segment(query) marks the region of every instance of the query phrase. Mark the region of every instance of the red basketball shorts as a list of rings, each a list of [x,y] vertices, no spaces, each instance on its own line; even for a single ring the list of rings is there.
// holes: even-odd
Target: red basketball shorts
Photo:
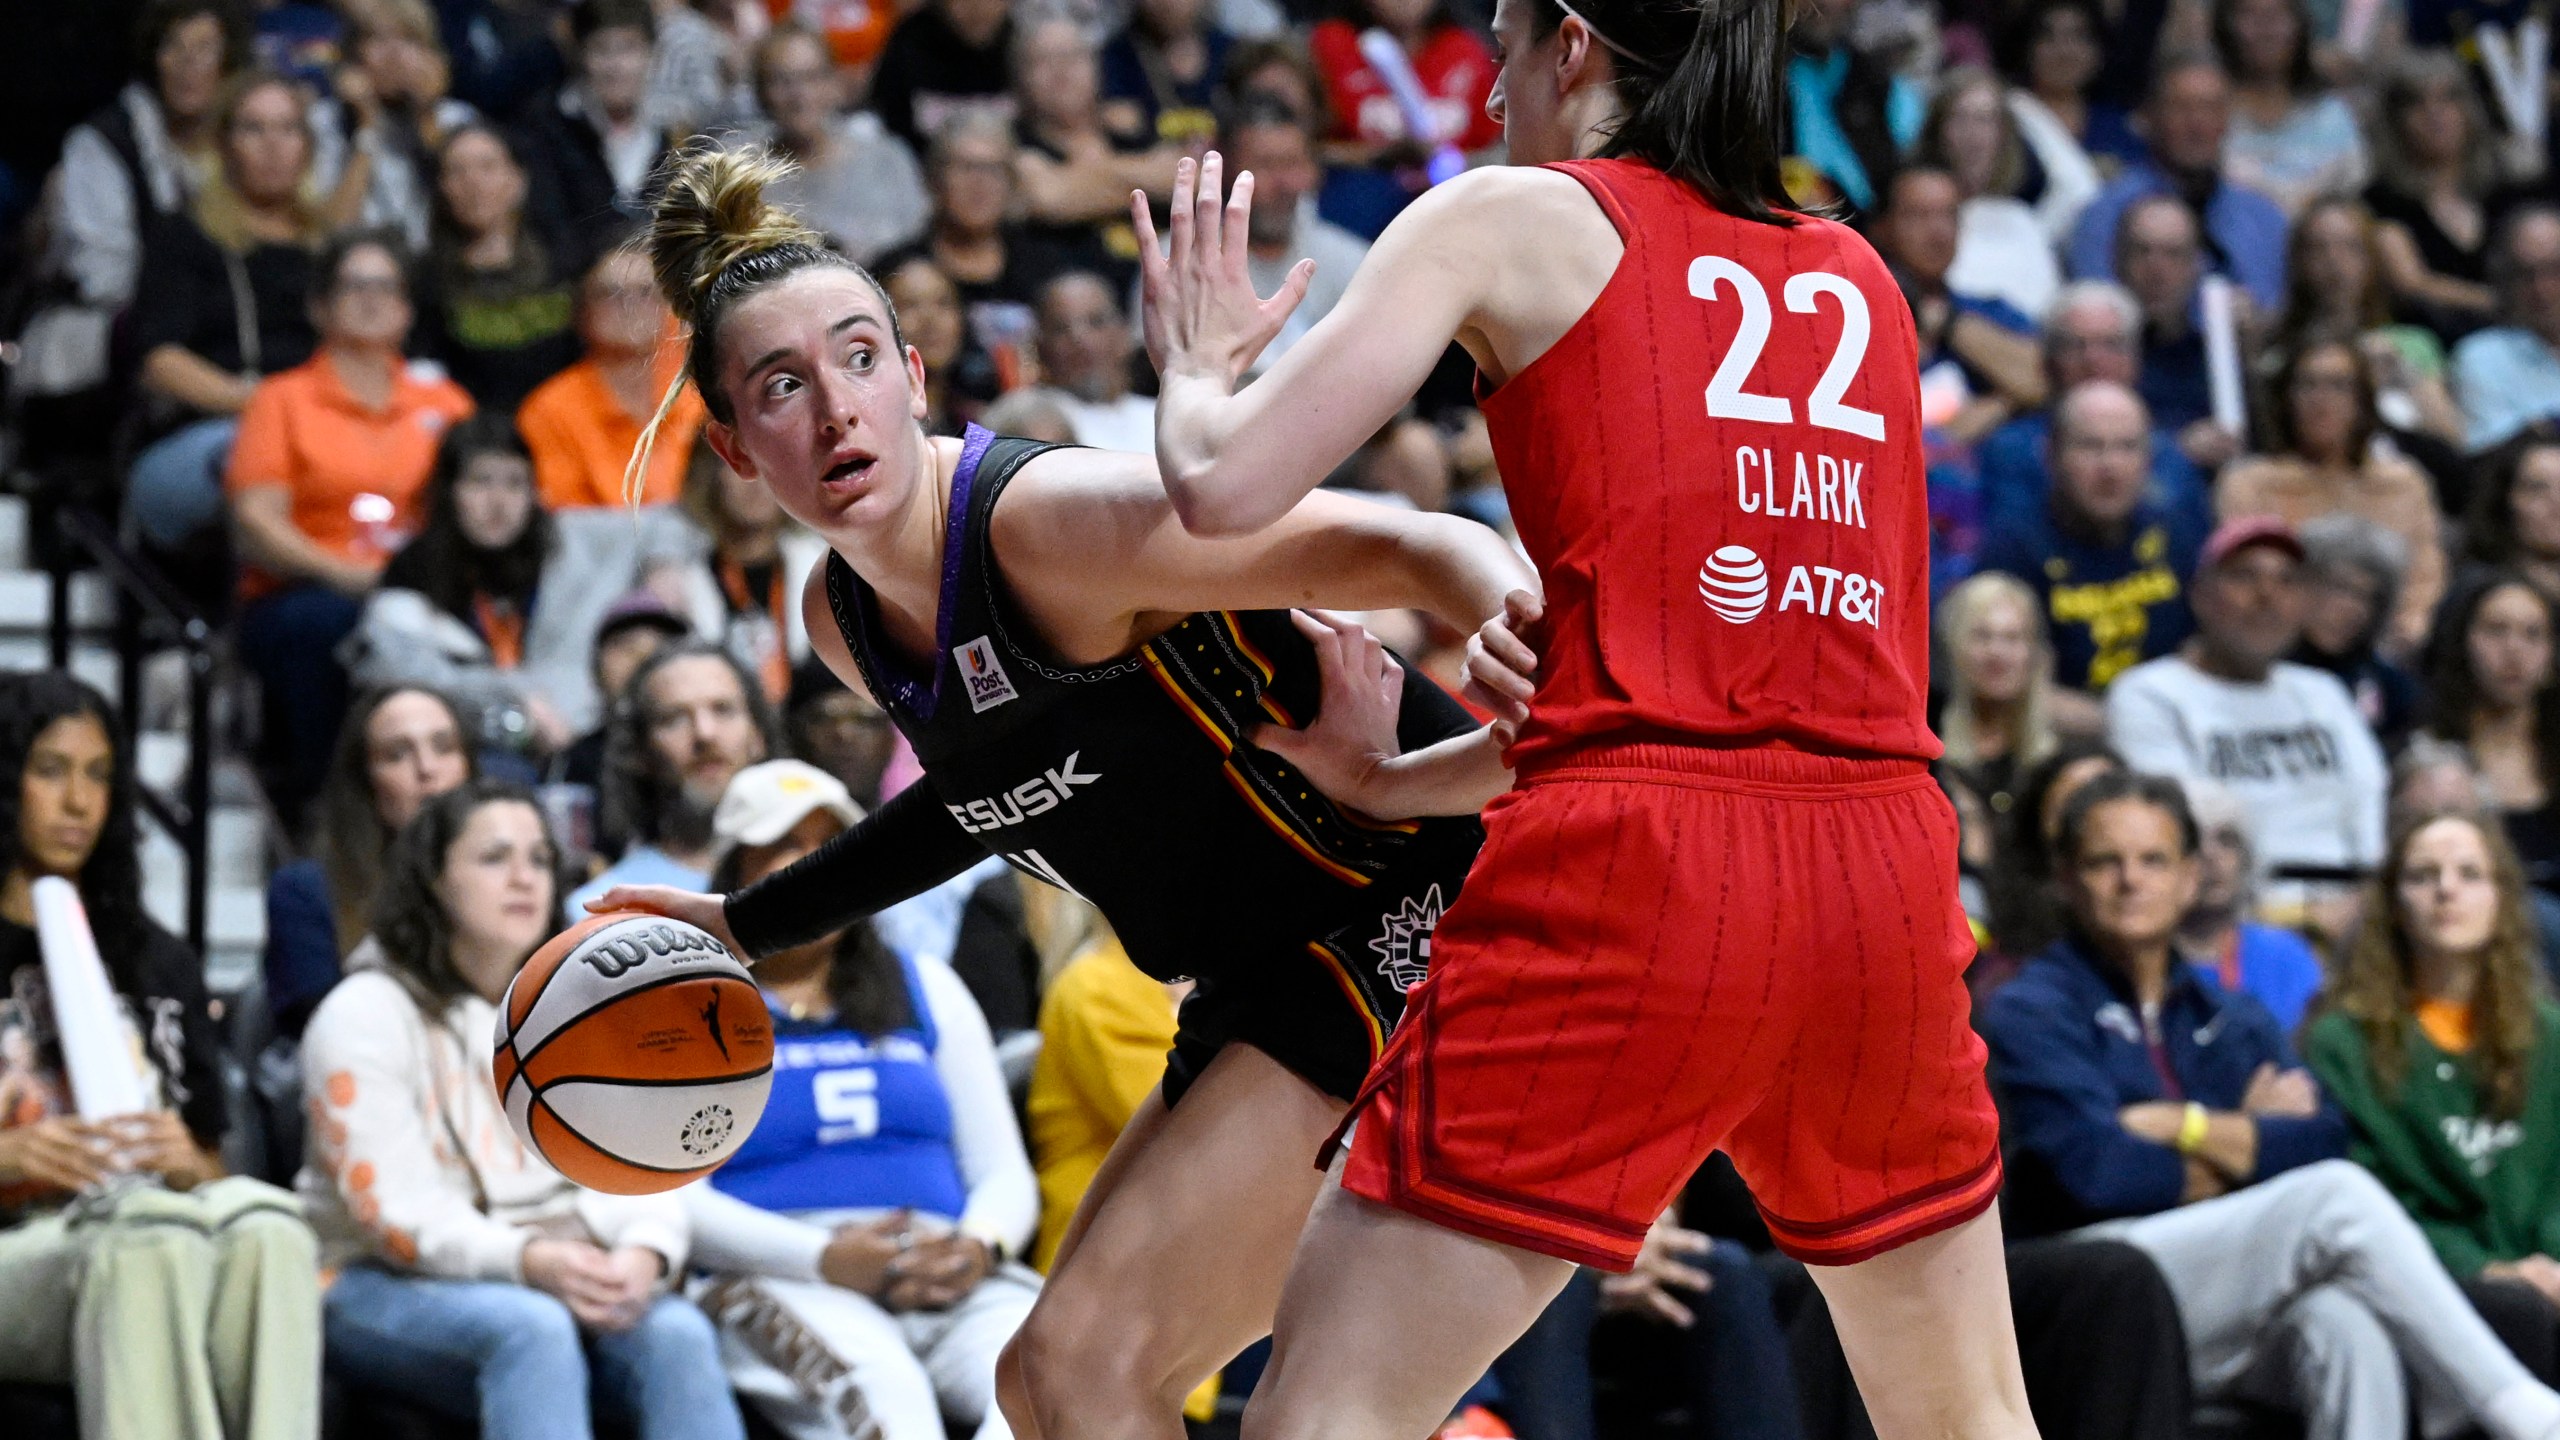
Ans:
[[[2001,1180],[1997,1127],[1962,975],[1975,949],[1957,899],[1957,826],[1951,807],[1918,763],[1648,744],[1600,752],[1533,776],[1487,811],[1488,841],[1434,938],[1431,969],[1369,1082],[1344,1182],[1354,1193],[1474,1235],[1610,1270],[1629,1270],[1646,1231],[1712,1150],[1725,1148],[1752,1189],[1777,1247],[1808,1264],[1847,1265],[1972,1218],[1994,1202]]]

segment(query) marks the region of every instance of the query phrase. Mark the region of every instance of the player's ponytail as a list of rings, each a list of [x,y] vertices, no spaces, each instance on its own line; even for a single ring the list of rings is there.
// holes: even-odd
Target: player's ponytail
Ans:
[[[1542,40],[1570,14],[1579,17],[1611,55],[1624,112],[1598,152],[1605,157],[1639,160],[1686,181],[1724,212],[1768,223],[1790,224],[1791,203],[1782,176],[1790,0],[1537,0],[1533,29]]]
[[[762,146],[723,150],[701,142],[671,157],[664,184],[641,242],[662,296],[689,331],[685,365],[643,433],[626,468],[623,488],[636,505],[658,429],[685,383],[693,383],[714,420],[733,424],[734,409],[716,381],[718,331],[728,311],[748,295],[802,270],[823,267],[851,270],[873,286],[889,316],[893,342],[903,351],[904,341],[885,291],[860,265],[830,248],[820,233],[764,197],[767,188],[791,176],[798,167]]]

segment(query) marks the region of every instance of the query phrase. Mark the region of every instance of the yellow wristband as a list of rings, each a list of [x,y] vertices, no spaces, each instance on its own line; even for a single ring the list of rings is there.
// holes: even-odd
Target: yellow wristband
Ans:
[[[2175,1139],[2175,1148],[2183,1155],[2193,1155],[2199,1150],[2207,1137],[2210,1114],[2201,1103],[2189,1102],[2185,1107],[2183,1118]]]

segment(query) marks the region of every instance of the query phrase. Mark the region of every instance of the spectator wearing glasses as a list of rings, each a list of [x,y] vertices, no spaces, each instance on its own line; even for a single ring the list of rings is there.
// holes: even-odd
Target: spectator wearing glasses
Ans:
[[[846,111],[846,80],[821,34],[795,22],[778,26],[754,46],[753,65],[756,97],[769,123],[741,132],[740,141],[765,141],[800,168],[770,190],[775,199],[825,234],[837,247],[863,265],[922,234],[930,214],[930,202],[914,152],[869,110]]]
[[[315,793],[348,700],[348,678],[335,655],[390,558],[418,521],[417,505],[446,428],[472,412],[471,400],[452,381],[409,364],[401,353],[412,321],[407,268],[396,235],[358,231],[334,242],[319,260],[312,314],[321,344],[314,358],[261,384],[243,414],[226,481],[245,568],[240,586],[239,652],[259,678],[268,721],[264,737],[281,804],[290,817]]]
[[[2042,343],[2049,395],[2060,397],[2093,380],[2131,387],[2139,384],[2143,311],[2130,293],[2111,281],[2073,281],[2060,292],[2044,324]],[[1985,438],[1977,452],[1987,530],[1992,533],[2040,522],[2051,483],[2047,462],[2054,409],[2049,405],[2011,419]],[[2209,507],[2205,477],[2178,447],[2176,436],[2154,426],[2151,432],[2149,502],[2184,518],[2201,534]]]
[[[2539,202],[2517,207],[2502,220],[2491,252],[2490,283],[2498,298],[2498,314],[2508,322],[2473,332],[2454,347],[2454,392],[2471,422],[2466,437],[2470,449],[2482,451],[2509,438],[2531,422],[2560,417],[2560,342],[2560,208]]]
[[[2123,262],[2118,234],[2130,207],[2149,196],[2175,196],[2200,218],[2199,256],[2210,270],[2231,276],[2259,307],[2272,312],[2283,302],[2285,213],[2263,194],[2223,178],[2223,146],[2231,123],[2231,85],[2219,63],[2209,55],[2193,54],[2167,58],[2155,69],[2143,114],[2149,139],[2149,157],[2130,166],[2087,207],[2068,251],[2068,269],[2074,277],[2120,278]]]
[[[2246,993],[2262,1003],[2285,1035],[2296,1033],[2323,985],[2323,970],[2319,956],[2297,933],[2251,920],[2257,867],[2254,824],[2230,789],[2210,780],[2190,780],[2184,785],[2199,828],[2195,896],[2178,928],[2178,945],[2193,962],[2212,971],[2225,993]]]
[[[2465,421],[2447,386],[2447,353],[2432,330],[2395,320],[2393,295],[2385,276],[2380,227],[2364,204],[2348,197],[2316,199],[2300,214],[2291,236],[2288,260],[2288,299],[2269,336],[2269,349],[2288,355],[2315,339],[2351,340],[2360,346],[2372,370],[2377,391],[2376,410],[2397,444],[2434,470],[2460,471]]]
[[[2354,513],[2395,533],[2405,545],[2406,561],[2396,607],[2385,631],[2384,645],[2394,656],[2412,655],[2423,641],[2446,586],[2446,564],[2439,511],[2426,476],[2408,461],[2374,444],[2380,428],[2371,371],[2363,350],[2349,339],[2315,340],[2280,358],[2271,379],[2264,426],[2267,453],[2235,462],[2222,476],[2214,497],[2220,519],[2272,514],[2297,527],[2330,513]]]

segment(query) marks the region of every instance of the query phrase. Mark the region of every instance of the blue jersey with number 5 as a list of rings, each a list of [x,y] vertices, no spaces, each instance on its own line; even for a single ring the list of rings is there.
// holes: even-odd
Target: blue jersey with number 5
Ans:
[[[879,1037],[867,1037],[833,1020],[795,1021],[767,997],[774,1014],[775,1052],[771,1099],[752,1137],[711,1180],[717,1190],[774,1212],[900,1207],[956,1220],[965,1205],[968,1191],[956,1157],[950,1102],[933,1060],[938,1035],[913,962],[899,957],[915,1022]]]

